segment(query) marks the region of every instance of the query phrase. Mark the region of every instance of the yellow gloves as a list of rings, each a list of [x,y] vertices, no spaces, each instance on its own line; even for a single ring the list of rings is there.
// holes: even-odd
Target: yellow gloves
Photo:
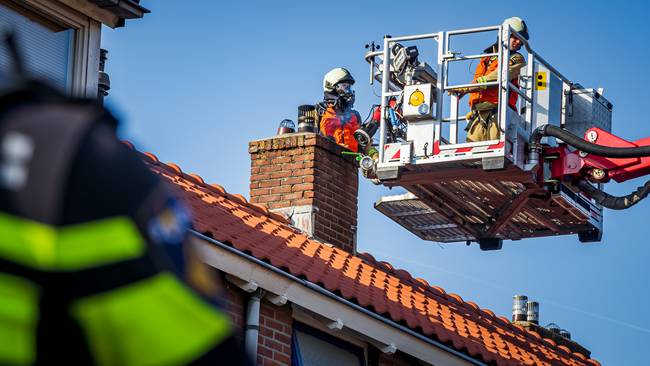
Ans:
[[[488,82],[488,81],[487,77],[483,76],[476,78],[476,83],[484,83]],[[484,85],[480,85],[482,86],[477,86],[480,87],[481,89],[485,89],[488,87]]]

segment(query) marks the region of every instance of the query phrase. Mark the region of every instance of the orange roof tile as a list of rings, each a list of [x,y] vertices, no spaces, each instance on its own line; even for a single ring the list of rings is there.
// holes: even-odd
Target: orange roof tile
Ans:
[[[195,230],[244,252],[248,253],[296,276],[301,276],[370,310],[406,325],[412,329],[480,360],[498,365],[554,365],[599,366],[598,361],[570,351],[566,346],[560,346],[536,333],[511,324],[506,317],[497,317],[492,311],[480,308],[474,303],[464,301],[458,294],[450,294],[420,278],[413,278],[407,271],[393,268],[389,263],[376,261],[372,255],[364,253],[354,256],[344,251],[308,237],[289,225],[288,221],[280,215],[269,212],[265,207],[249,203],[242,195],[230,194],[217,184],[206,184],[199,175],[185,173],[175,164],[163,164],[152,153],[142,153],[141,158],[149,168],[169,183],[192,211]]]

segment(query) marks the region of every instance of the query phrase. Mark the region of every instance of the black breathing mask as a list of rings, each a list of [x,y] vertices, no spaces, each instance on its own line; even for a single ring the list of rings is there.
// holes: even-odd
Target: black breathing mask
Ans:
[[[354,103],[355,99],[355,94],[351,87],[353,84],[346,82],[341,82],[336,84],[334,92],[338,96],[339,102],[342,108],[352,107]]]

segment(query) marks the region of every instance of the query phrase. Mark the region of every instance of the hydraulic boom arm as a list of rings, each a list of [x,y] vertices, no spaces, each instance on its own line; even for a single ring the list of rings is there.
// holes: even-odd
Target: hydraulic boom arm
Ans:
[[[535,131],[531,143],[531,150],[541,150],[544,161],[550,161],[550,178],[559,181],[575,181],[580,189],[596,200],[599,204],[612,209],[624,209],[632,206],[650,194],[650,181],[629,195],[618,197],[612,196],[586,182],[603,183],[613,180],[618,183],[650,174],[650,138],[645,138],[631,143],[599,128],[592,128],[586,131],[584,140],[558,127],[547,125]],[[541,148],[538,142],[542,136],[553,136],[561,139],[567,144],[557,147]],[[570,145],[578,150],[570,149]]]

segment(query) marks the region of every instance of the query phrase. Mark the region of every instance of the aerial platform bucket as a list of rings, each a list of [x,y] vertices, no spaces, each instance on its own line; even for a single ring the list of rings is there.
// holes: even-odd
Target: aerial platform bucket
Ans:
[[[584,120],[598,117],[597,125],[611,127],[611,104],[597,110],[600,105],[587,98],[595,93],[573,97],[581,87],[566,78],[534,51],[524,39],[509,27],[487,27],[400,37],[385,37],[382,51],[372,50],[365,55],[371,69],[371,79],[382,82],[381,108],[382,112],[379,137],[379,159],[373,171],[375,182],[390,187],[403,187],[407,194],[383,197],[375,204],[375,208],[422,239],[443,243],[477,241],[483,249],[500,249],[502,241],[538,237],[577,234],[581,242],[600,241],[602,226],[602,208],[568,183],[545,180],[546,163],[529,160],[529,140],[533,130],[545,124],[576,130],[584,129]],[[462,94],[456,91],[477,88],[498,88],[500,97],[495,119],[501,134],[494,140],[465,143],[461,132],[468,122],[460,111]],[[487,56],[498,60],[499,79],[480,83],[453,84],[448,77],[450,65],[470,60],[483,61]],[[486,32],[496,33],[498,39],[496,52],[474,55],[463,55],[450,47],[452,38]],[[519,38],[525,46],[527,64],[513,83],[509,68],[510,52],[507,40],[513,37]],[[416,47],[406,43],[433,40],[437,45],[438,52],[433,61],[422,62]],[[550,147],[562,142],[552,138],[545,138],[540,142]],[[519,97],[516,106],[507,103],[513,92]]]

